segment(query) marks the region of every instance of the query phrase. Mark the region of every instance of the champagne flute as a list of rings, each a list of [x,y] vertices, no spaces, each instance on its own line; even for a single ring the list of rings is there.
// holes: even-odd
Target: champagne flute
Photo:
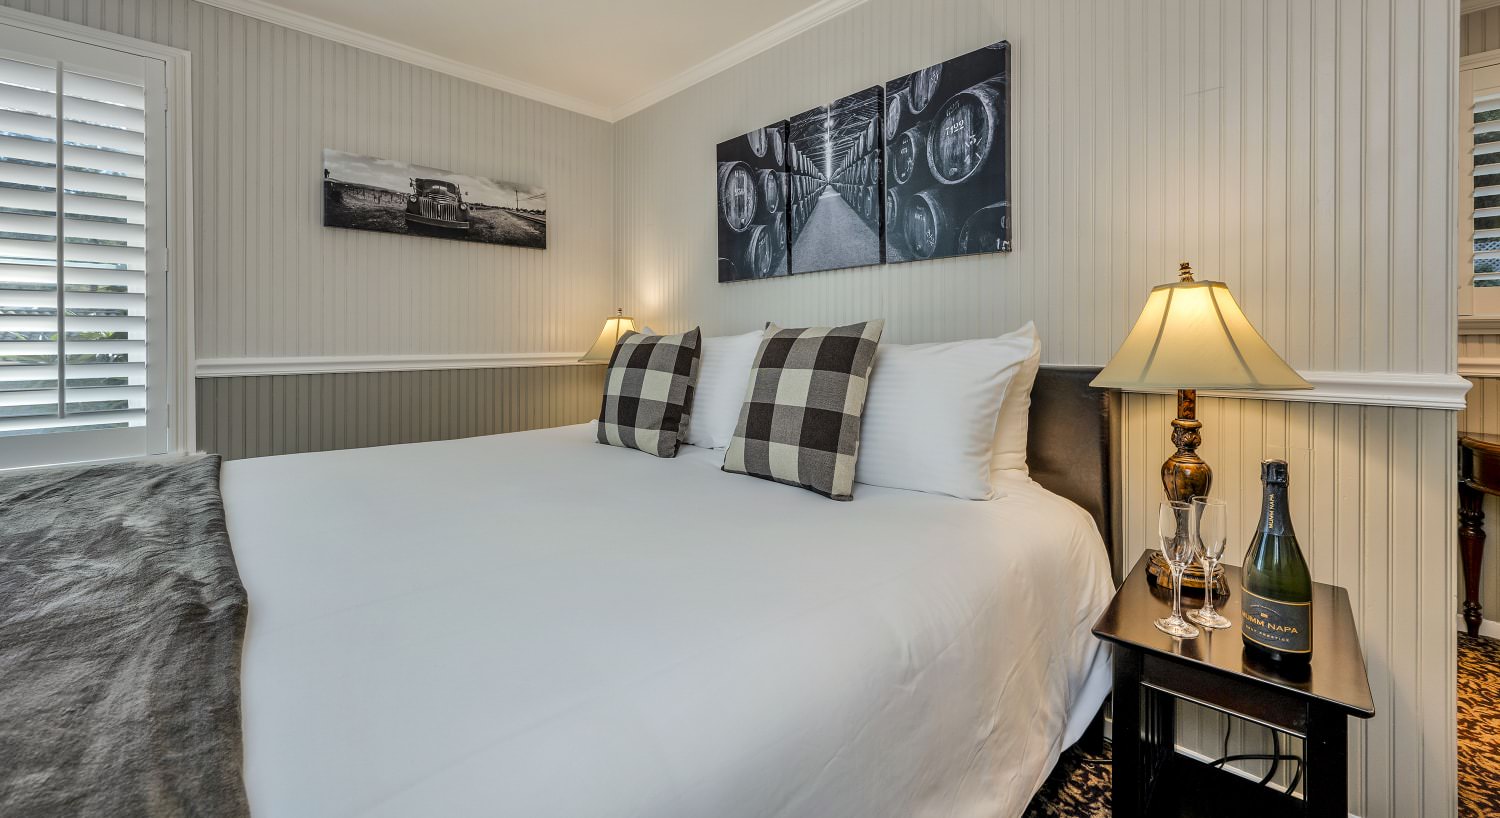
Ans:
[[[1213,629],[1222,629],[1230,627],[1232,623],[1215,609],[1214,594],[1216,584],[1213,580],[1227,543],[1227,504],[1222,500],[1196,496],[1192,501],[1192,519],[1194,524],[1199,558],[1205,569],[1205,591],[1203,607],[1188,613],[1187,618],[1204,628]]]
[[[1156,620],[1155,625],[1158,629],[1172,636],[1183,639],[1197,638],[1199,629],[1183,619],[1181,607],[1181,589],[1183,573],[1195,550],[1191,529],[1192,509],[1189,503],[1182,501],[1168,501],[1160,504],[1159,511],[1158,532],[1162,553],[1171,568],[1173,589],[1173,609],[1170,617]]]

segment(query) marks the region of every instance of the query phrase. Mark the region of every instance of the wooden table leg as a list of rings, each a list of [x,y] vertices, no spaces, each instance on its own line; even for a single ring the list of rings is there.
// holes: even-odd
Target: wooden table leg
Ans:
[[[1143,797],[1144,784],[1141,741],[1142,725],[1142,694],[1141,679],[1143,660],[1141,653],[1116,646],[1113,658],[1112,815],[1116,818],[1138,818],[1143,815],[1145,805]]]
[[[1313,705],[1308,708],[1308,733],[1305,745],[1305,765],[1303,790],[1309,818],[1348,818],[1348,804],[1347,715],[1330,708]]]
[[[1461,481],[1459,485],[1460,498],[1458,536],[1461,553],[1465,590],[1463,606],[1463,615],[1469,636],[1477,636],[1482,620],[1482,606],[1479,599],[1481,571],[1486,535],[1483,527],[1484,515],[1482,507],[1484,493]]]

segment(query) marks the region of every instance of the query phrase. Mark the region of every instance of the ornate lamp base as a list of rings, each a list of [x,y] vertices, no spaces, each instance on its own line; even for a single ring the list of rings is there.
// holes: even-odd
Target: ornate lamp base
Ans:
[[[1172,422],[1172,440],[1177,449],[1162,465],[1161,476],[1166,495],[1171,500],[1191,501],[1193,497],[1208,495],[1212,479],[1211,468],[1198,455],[1196,450],[1201,443],[1201,422],[1196,419],[1196,390],[1178,390],[1178,415]],[[1148,569],[1148,577],[1155,586],[1170,589],[1172,584],[1170,567],[1159,551],[1153,551]],[[1202,565],[1195,561],[1187,566],[1182,581],[1184,590],[1202,591],[1206,585]],[[1227,593],[1223,580],[1223,569],[1218,567],[1213,578],[1216,593]]]
[[[1154,586],[1169,590],[1173,587],[1170,567],[1159,551],[1151,552],[1151,558],[1148,567],[1148,579]],[[1201,595],[1206,586],[1203,565],[1195,561],[1185,568],[1182,581],[1184,592],[1193,595]],[[1224,571],[1222,566],[1216,566],[1214,578],[1214,590],[1217,595],[1227,595],[1229,590],[1224,581]]]

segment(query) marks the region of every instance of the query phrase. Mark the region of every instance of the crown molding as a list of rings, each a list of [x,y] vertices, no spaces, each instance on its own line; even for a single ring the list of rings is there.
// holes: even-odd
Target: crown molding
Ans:
[[[1436,374],[1401,372],[1355,372],[1314,371],[1298,373],[1315,387],[1308,390],[1280,390],[1260,391],[1238,390],[1198,390],[1199,396],[1257,400],[1267,400],[1455,410],[1465,409],[1465,396],[1472,385],[1458,374]],[[1173,390],[1157,389],[1127,389],[1122,391],[1162,394],[1171,394]]]
[[[1493,7],[1500,6],[1500,0],[1462,0],[1460,10],[1460,15],[1484,10]]]
[[[317,17],[259,0],[197,0],[202,3],[449,75],[508,93],[605,121],[612,121],[608,106],[592,102],[380,37]]]
[[[196,378],[404,371],[587,365],[578,361],[581,352],[542,352],[534,353],[363,356],[297,356],[270,358],[199,358],[196,363]]]
[[[868,0],[822,0],[718,54],[671,77],[619,106],[612,108],[361,31],[311,15],[261,0],[197,0],[202,3],[449,75],[485,86],[612,123],[646,108],[765,51],[863,3]]]
[[[738,64],[762,53],[828,20],[865,3],[868,0],[820,0],[811,6],[744,40],[724,51],[658,84],[645,92],[611,110],[611,121],[618,121],[640,111]]]

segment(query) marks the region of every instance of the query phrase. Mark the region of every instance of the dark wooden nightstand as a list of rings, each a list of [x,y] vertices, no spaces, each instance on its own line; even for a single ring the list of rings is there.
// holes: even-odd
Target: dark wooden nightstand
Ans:
[[[1178,641],[1154,628],[1154,620],[1170,614],[1170,595],[1151,587],[1146,577],[1147,555],[1143,555],[1092,630],[1095,636],[1114,644],[1113,737],[1113,817],[1118,818],[1145,816],[1304,816],[1347,818],[1347,717],[1372,718],[1373,702],[1347,592],[1337,586],[1315,583],[1313,599],[1314,657],[1300,675],[1287,675],[1244,651],[1240,630],[1240,571],[1225,565],[1225,581],[1231,592],[1218,609],[1237,626]],[[1175,752],[1175,699],[1185,699],[1248,719],[1305,739],[1304,801]],[[1184,597],[1184,611],[1195,602]]]

